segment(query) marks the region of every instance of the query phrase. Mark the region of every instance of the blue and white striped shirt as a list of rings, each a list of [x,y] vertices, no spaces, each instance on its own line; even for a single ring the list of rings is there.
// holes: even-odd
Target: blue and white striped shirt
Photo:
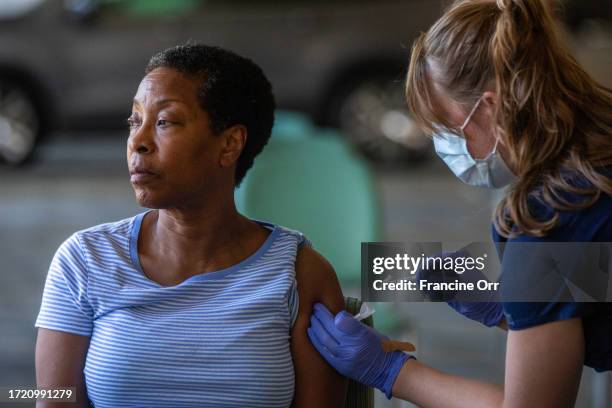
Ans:
[[[260,223],[271,231],[263,245],[248,258],[227,269],[195,275],[175,286],[164,287],[145,276],[138,260],[137,242],[141,223],[145,212],[134,217],[77,232],[61,245],[52,261],[46,282],[40,311],[35,326],[91,337],[84,372],[88,396],[95,407],[288,407],[291,403],[294,391],[294,374],[290,345],[290,331],[298,312],[297,284],[295,278],[295,261],[298,249],[305,239],[299,232],[266,223]]]

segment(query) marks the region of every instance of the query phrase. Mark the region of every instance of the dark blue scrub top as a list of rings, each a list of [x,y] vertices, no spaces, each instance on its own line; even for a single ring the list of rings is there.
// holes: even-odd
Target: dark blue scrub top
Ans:
[[[612,370],[612,303],[600,302],[579,303],[573,302],[544,303],[527,302],[504,302],[503,307],[508,326],[512,330],[518,330],[551,322],[578,317],[582,318],[585,338],[585,365],[592,367],[598,371]],[[523,235],[508,240],[498,234],[493,226],[492,231],[493,239],[495,243],[511,242],[612,242],[612,197],[603,193],[600,198],[590,207],[580,210],[559,212],[559,223],[546,237],[540,238]],[[553,214],[552,209],[535,200],[529,204],[532,212],[538,218],[547,219]],[[575,194],[563,193],[564,198],[577,203],[583,198]],[[512,260],[503,259],[503,264],[513,264]]]

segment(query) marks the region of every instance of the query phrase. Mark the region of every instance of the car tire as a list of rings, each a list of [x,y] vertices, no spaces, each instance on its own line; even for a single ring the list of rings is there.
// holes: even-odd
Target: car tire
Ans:
[[[393,166],[421,162],[431,156],[431,143],[428,137],[418,128],[409,112],[405,101],[403,81],[399,80],[395,75],[380,75],[360,76],[339,87],[329,106],[328,118],[331,125],[339,128],[348,140],[367,157],[377,164]]]
[[[9,80],[0,80],[0,162],[7,165],[14,166],[23,164],[31,157],[36,145],[41,127],[41,117],[36,102],[26,87]]]

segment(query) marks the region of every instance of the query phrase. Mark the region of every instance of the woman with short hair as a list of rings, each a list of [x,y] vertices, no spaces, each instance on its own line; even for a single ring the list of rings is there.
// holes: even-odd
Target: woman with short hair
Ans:
[[[61,245],[51,264],[37,321],[36,374],[38,387],[75,386],[78,406],[112,407],[290,407],[343,407],[346,380],[326,364],[307,339],[306,331],[313,302],[321,301],[337,312],[344,307],[343,297],[332,266],[311,247],[302,233],[265,222],[252,220],[236,212],[233,193],[271,136],[275,106],[271,86],[260,68],[249,60],[221,48],[189,44],[165,50],[152,58],[135,96],[128,123],[127,156],[131,182],[139,205],[152,209],[133,217],[77,232]]]

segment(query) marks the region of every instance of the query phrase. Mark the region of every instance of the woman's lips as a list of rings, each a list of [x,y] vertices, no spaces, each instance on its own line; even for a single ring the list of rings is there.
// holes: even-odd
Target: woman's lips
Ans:
[[[130,182],[134,184],[145,184],[154,180],[160,177],[156,174],[150,172],[144,171],[136,171],[130,173]]]

